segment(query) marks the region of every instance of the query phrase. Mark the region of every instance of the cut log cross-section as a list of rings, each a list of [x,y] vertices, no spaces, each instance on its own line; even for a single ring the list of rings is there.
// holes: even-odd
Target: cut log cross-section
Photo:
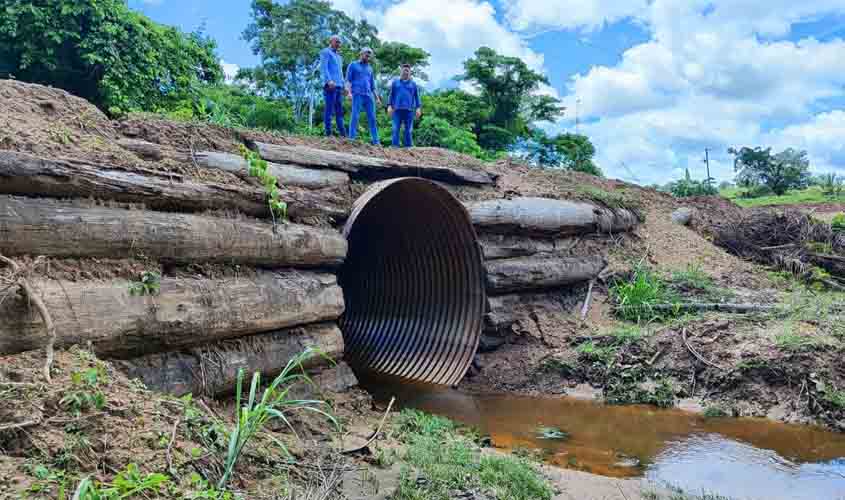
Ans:
[[[248,376],[257,371],[267,377],[273,377],[282,371],[290,360],[308,348],[316,348],[320,353],[306,362],[303,369],[330,363],[324,356],[338,360],[343,354],[344,341],[339,328],[333,323],[321,323],[249,336],[210,344],[186,351],[153,354],[130,360],[116,362],[117,366],[125,371],[129,377],[141,379],[149,389],[177,395],[188,393],[214,395],[232,392],[235,388],[239,369],[243,369]]]
[[[485,265],[487,274],[487,291],[491,294],[497,294],[559,287],[587,281],[595,278],[607,265],[602,257],[549,257],[541,256],[487,261]]]
[[[268,163],[268,173],[276,177],[281,186],[297,186],[315,189],[348,185],[350,181],[348,173],[338,171],[323,169],[304,168],[287,164]],[[243,157],[233,154],[221,152],[200,152],[195,155],[197,163],[202,167],[221,170],[236,174],[241,177],[249,177],[249,166]]]
[[[561,236],[590,233],[617,233],[632,230],[639,222],[636,214],[630,210],[601,208],[589,203],[541,198],[515,198],[513,199],[492,200],[467,204],[473,223],[477,227],[489,232],[508,234],[517,234],[547,236]]]
[[[344,171],[355,177],[371,180],[393,178],[409,176],[426,178],[454,184],[489,185],[494,183],[495,178],[487,172],[467,168],[410,164],[392,160],[317,149],[303,146],[284,146],[255,142],[250,145],[257,151],[262,158],[268,161]]]
[[[190,180],[178,175],[151,171],[130,171],[104,166],[96,166],[76,161],[46,159],[23,153],[0,151],[0,194],[13,194],[31,196],[82,198],[93,198],[131,203],[141,203],[153,209],[196,212],[214,209],[237,210],[247,215],[270,218],[265,190],[258,188],[226,185]],[[336,195],[319,191],[282,189],[281,198],[289,204],[289,213],[294,219],[315,216],[337,218],[346,218],[348,208]]]
[[[142,255],[169,263],[218,262],[249,265],[284,267],[309,267],[336,266],[344,260],[347,248],[346,240],[337,231],[294,224],[277,225],[275,234],[271,224],[216,217],[99,207],[83,208],[71,202],[0,195],[0,254],[13,256],[30,254],[57,257],[124,258]]]
[[[343,295],[334,275],[305,271],[261,272],[249,277],[209,279],[161,278],[159,295],[151,296],[133,296],[130,292],[130,282],[123,280],[88,282],[70,282],[50,280],[33,280],[32,284],[43,300],[53,319],[57,333],[56,348],[89,343],[99,355],[109,357],[130,357],[186,347],[304,324],[337,319],[344,309]],[[49,342],[39,315],[33,312],[23,297],[8,298],[0,304],[0,354],[10,354],[42,348]]]

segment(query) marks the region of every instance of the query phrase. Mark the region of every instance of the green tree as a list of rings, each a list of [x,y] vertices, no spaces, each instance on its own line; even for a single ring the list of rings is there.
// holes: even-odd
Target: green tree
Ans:
[[[453,126],[473,131],[479,128],[489,121],[492,110],[485,101],[479,97],[457,89],[451,89],[443,91],[437,91],[423,96],[424,119],[428,117],[435,117],[443,119]]]
[[[475,131],[483,148],[488,149],[505,149],[511,146],[517,138],[530,133],[529,126],[533,121],[552,120],[561,115],[563,111],[557,100],[549,96],[541,97],[535,96],[541,84],[548,84],[548,78],[532,70],[520,58],[504,56],[487,47],[480,47],[473,57],[464,62],[464,73],[457,79],[470,83],[479,89],[482,98],[491,110],[489,123],[477,127]]]
[[[577,134],[565,133],[554,136],[548,136],[543,130],[535,129],[532,133],[531,138],[522,145],[522,149],[526,151],[524,155],[527,160],[540,166],[563,168],[587,173],[598,176],[603,176],[601,169],[592,161],[595,154],[595,148],[587,136]]]
[[[55,86],[89,100],[105,110],[116,113],[132,110],[154,110],[180,99],[199,84],[221,82],[223,75],[215,50],[215,42],[201,33],[186,34],[175,28],[158,24],[140,14],[129,9],[123,0],[0,0],[0,61],[4,62],[5,72],[20,80]]]
[[[407,63],[413,67],[413,77],[417,80],[424,82],[428,81],[428,75],[425,70],[430,64],[430,54],[422,49],[410,46],[406,44],[397,42],[386,42],[379,45],[376,51],[374,62],[374,68],[378,86],[383,98],[387,97],[392,80],[399,77],[401,64]]]
[[[319,51],[328,46],[329,37],[337,33],[342,39],[343,45],[341,51],[346,64],[357,58],[360,49],[367,45],[377,51],[380,44],[377,29],[366,21],[355,21],[344,13],[332,8],[331,2],[320,0],[295,0],[282,4],[269,0],[253,0],[252,5],[253,21],[244,32],[244,38],[252,44],[253,53],[260,56],[261,64],[255,68],[241,70],[239,77],[252,81],[268,96],[284,98],[291,102],[296,118],[303,119],[308,105],[319,95],[321,88],[319,74]]]
[[[734,168],[737,173],[736,182],[740,185],[748,187],[761,185],[766,187],[779,196],[784,194],[791,189],[799,189],[807,186],[810,180],[809,163],[806,151],[800,151],[789,148],[775,155],[771,155],[771,148],[750,147],[743,147],[739,149],[730,148],[728,152],[734,155]]]

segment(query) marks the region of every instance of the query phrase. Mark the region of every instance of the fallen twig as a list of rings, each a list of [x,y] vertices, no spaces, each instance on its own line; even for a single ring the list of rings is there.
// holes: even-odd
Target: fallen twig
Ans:
[[[591,280],[589,283],[588,289],[583,306],[581,312],[581,320],[585,321],[589,311],[593,289],[595,284],[595,280]]]
[[[38,425],[42,422],[39,420],[32,420],[16,423],[0,424],[0,432],[15,429],[23,429],[34,426]]]
[[[392,397],[386,410],[377,429],[366,443],[362,446],[353,449],[347,450],[342,451],[342,454],[351,454],[365,449],[376,440],[382,429],[391,410],[396,398]]]
[[[46,349],[46,358],[43,370],[44,376],[48,383],[52,383],[51,374],[51,370],[54,359],[54,347],[56,339],[56,330],[51,316],[44,302],[31,285],[28,279],[21,274],[21,269],[17,262],[0,254],[0,260],[10,266],[14,272],[18,274],[17,279],[18,284],[24,291],[29,299],[34,303],[44,322],[49,340]]]
[[[665,352],[665,349],[661,349],[656,353],[655,353],[653,357],[646,363],[648,366],[652,366],[657,359]]]
[[[181,419],[177,419],[173,426],[169,442],[166,451],[166,458],[167,470],[173,477],[178,479],[178,475],[173,467],[172,454],[172,450],[175,440],[176,434],[178,427],[181,422]]]
[[[684,343],[686,347],[692,355],[702,362],[707,365],[718,369],[724,371],[724,368],[721,367],[706,359],[693,348],[688,342],[686,332],[686,328],[682,328],[682,338]]]

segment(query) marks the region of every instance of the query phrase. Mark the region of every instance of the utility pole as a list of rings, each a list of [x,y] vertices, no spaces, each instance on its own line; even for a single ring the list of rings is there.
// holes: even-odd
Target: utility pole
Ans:
[[[709,187],[711,184],[711,179],[709,165],[709,148],[705,148],[705,157],[703,161],[705,163],[706,167],[706,182]]]
[[[578,132],[579,126],[579,105],[581,101],[576,95],[575,108],[575,134],[578,135],[579,131]]]

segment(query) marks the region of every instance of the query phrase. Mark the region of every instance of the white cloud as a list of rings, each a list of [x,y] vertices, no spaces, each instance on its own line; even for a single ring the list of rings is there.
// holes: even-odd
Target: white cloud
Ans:
[[[541,70],[543,66],[543,56],[528,48],[524,40],[497,21],[494,7],[486,1],[468,0],[403,0],[388,8],[377,25],[383,38],[390,41],[399,41],[423,48],[432,54],[429,72],[432,84],[438,85],[462,72],[462,62],[471,57],[479,46],[489,46],[501,54],[520,57],[534,70]]]
[[[771,131],[764,136],[764,145],[772,146],[779,150],[788,147],[806,149],[810,154],[811,165],[816,172],[835,170],[845,173],[845,110],[832,110],[834,111],[820,113],[814,116],[808,121],[800,124],[790,125],[782,129]]]
[[[592,30],[625,18],[641,15],[647,8],[647,0],[615,0],[611,1],[593,0],[559,0],[551,2],[547,0],[505,0],[504,3],[508,20],[513,28],[519,30],[540,29],[548,27]]]
[[[842,142],[845,111],[834,111],[813,116],[820,100],[845,96],[845,41],[837,39],[823,42],[810,38],[794,42],[784,38],[794,22],[817,19],[826,14],[845,11],[843,0],[803,1],[771,0],[762,10],[757,0],[653,0],[646,11],[635,14],[651,34],[651,40],[628,49],[615,66],[598,66],[572,78],[565,101],[571,110],[577,96],[581,116],[587,123],[583,129],[593,138],[598,150],[597,161],[610,175],[645,182],[664,182],[682,176],[685,166],[704,177],[700,160],[705,147],[714,149],[713,176],[727,179],[733,175],[727,148],[734,145],[767,145],[806,148],[817,168],[845,168]],[[767,123],[805,123],[769,132],[762,132]],[[611,7],[596,16],[612,19],[615,11]],[[561,27],[572,27],[571,21],[557,23]],[[560,125],[571,130],[571,120]],[[514,0],[517,4],[534,0]]]
[[[221,59],[220,63],[224,73],[225,79],[227,83],[231,83],[235,78],[240,68],[239,65],[232,63],[228,63]]]

